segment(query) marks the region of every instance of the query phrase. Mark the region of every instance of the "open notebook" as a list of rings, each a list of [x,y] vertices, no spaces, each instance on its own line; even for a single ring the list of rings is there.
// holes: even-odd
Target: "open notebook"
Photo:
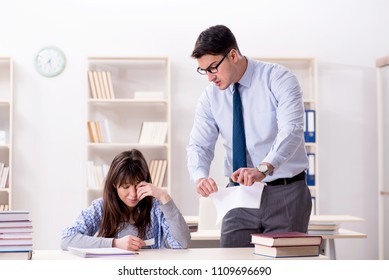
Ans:
[[[117,256],[130,256],[137,255],[138,253],[134,251],[130,251],[121,249],[115,247],[109,248],[82,248],[68,247],[69,252],[70,252],[76,255],[86,258],[102,257]]]

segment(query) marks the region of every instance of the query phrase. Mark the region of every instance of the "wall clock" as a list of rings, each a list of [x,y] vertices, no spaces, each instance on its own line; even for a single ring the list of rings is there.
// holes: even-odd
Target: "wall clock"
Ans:
[[[47,47],[40,50],[37,54],[34,61],[36,69],[41,76],[49,77],[53,77],[57,76],[62,73],[65,67],[66,63],[66,58],[64,54],[60,49],[53,47]]]

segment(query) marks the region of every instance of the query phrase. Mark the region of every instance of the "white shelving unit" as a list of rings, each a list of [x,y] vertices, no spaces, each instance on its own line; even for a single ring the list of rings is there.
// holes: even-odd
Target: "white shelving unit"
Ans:
[[[170,145],[171,139],[170,130],[171,118],[170,111],[171,77],[170,60],[166,57],[91,57],[87,59],[88,71],[110,73],[114,98],[93,98],[93,93],[90,85],[89,74],[86,78],[88,91],[87,98],[87,121],[105,121],[108,125],[108,133],[110,140],[97,143],[92,143],[86,124],[87,144],[87,162],[93,161],[96,166],[102,165],[109,166],[114,157],[120,152],[135,148],[140,150],[144,155],[150,167],[152,160],[167,160],[167,168],[162,185],[170,194],[170,168],[171,162],[170,153],[171,149]],[[139,143],[143,122],[166,122],[167,126],[166,141],[146,144]],[[87,203],[102,194],[102,186],[88,187],[87,181]]]
[[[0,173],[0,206],[12,209],[12,146],[13,124],[13,67],[11,58],[7,57],[0,57],[0,163],[4,164],[3,170]],[[2,181],[4,174],[4,168],[8,169],[7,179],[4,183]]]
[[[379,250],[379,259],[389,259],[389,240],[388,236],[389,232],[389,215],[387,214],[389,210],[389,174],[388,170],[389,166],[389,100],[389,56],[387,57],[380,58],[376,60],[377,83],[377,112],[378,120],[377,118],[378,128],[378,181],[379,223],[379,242],[378,246]]]
[[[313,205],[312,214],[319,214],[319,158],[319,140],[320,130],[318,126],[318,119],[319,113],[317,86],[317,63],[315,58],[305,57],[298,58],[282,57],[258,57],[257,60],[279,64],[284,66],[291,70],[297,77],[303,92],[304,106],[306,110],[315,110],[315,130],[316,136],[315,142],[305,142],[307,152],[315,155],[314,165],[315,183],[309,186],[313,200]]]

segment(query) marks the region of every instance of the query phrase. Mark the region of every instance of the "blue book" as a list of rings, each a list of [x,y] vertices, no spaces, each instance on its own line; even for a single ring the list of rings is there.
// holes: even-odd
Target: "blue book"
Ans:
[[[309,186],[314,186],[315,184],[315,153],[307,153],[309,164],[309,166],[307,170],[307,175],[306,179],[308,187]]]
[[[304,134],[305,142],[312,143],[312,142],[316,142],[316,114],[315,110],[310,109],[306,109],[305,112],[305,127]]]

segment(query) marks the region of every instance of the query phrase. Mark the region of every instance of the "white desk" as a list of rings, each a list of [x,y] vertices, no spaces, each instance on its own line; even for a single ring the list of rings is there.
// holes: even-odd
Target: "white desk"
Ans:
[[[335,239],[356,238],[365,238],[368,236],[366,234],[342,228],[340,228],[336,234],[327,234],[329,235],[317,234],[322,236],[323,240],[321,250],[322,254],[326,254],[325,250],[327,241],[328,239],[329,249],[329,255],[330,259],[336,259]],[[193,247],[220,247],[220,230],[203,230],[196,232],[191,232],[192,239],[192,243]],[[364,220],[364,219],[358,217],[347,215],[312,215],[310,221],[315,222],[334,222],[338,223],[351,222],[360,222]],[[195,222],[195,216],[191,216],[187,219]]]
[[[283,260],[287,259],[300,260],[298,259],[307,260],[325,260],[329,258],[322,255],[315,257],[279,258],[274,258],[257,255],[254,254],[254,248],[213,248],[179,249],[159,249],[151,250],[153,249],[140,250],[138,255],[118,257],[107,257],[103,259],[120,259],[143,260],[277,260],[281,259]],[[90,260],[90,258],[83,258],[75,255],[67,251],[55,250],[37,250],[33,252],[32,260],[71,260],[69,259],[77,260]],[[101,257],[96,259],[102,259]]]

